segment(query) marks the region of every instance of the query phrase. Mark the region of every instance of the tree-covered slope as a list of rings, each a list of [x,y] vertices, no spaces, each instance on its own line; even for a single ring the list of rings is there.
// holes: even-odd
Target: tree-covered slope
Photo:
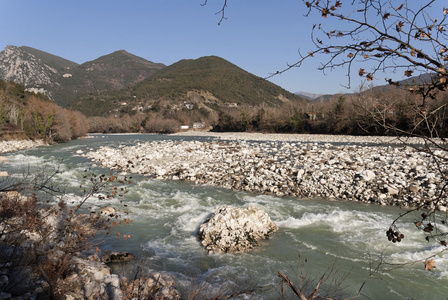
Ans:
[[[208,56],[193,60],[182,60],[158,72],[151,77],[134,86],[131,91],[138,97],[146,99],[151,98],[155,99],[160,98],[187,98],[187,92],[193,90],[204,91],[208,92],[220,101],[224,103],[244,103],[256,106],[262,103],[270,105],[280,105],[286,101],[301,101],[302,98],[289,92],[274,84],[262,78],[256,76],[219,57],[213,56]]]

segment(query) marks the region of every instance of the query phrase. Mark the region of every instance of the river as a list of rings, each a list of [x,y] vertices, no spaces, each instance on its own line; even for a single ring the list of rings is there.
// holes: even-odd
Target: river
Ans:
[[[280,198],[269,195],[260,195],[176,181],[162,181],[133,174],[133,181],[128,187],[129,192],[122,199],[102,200],[90,198],[87,206],[97,209],[106,206],[113,206],[120,212],[127,212],[126,218],[133,220],[130,224],[117,228],[123,234],[130,234],[131,238],[126,241],[108,236],[100,246],[104,250],[130,251],[137,256],[139,265],[152,270],[166,272],[175,278],[181,291],[193,290],[195,285],[202,285],[211,291],[218,291],[221,286],[241,286],[247,283],[255,283],[259,287],[252,299],[280,299],[281,280],[277,276],[278,271],[285,273],[298,285],[301,270],[318,279],[325,273],[333,272],[332,279],[348,276],[343,283],[346,296],[355,295],[362,284],[368,278],[372,267],[377,265],[381,257],[386,262],[381,265],[381,270],[370,277],[362,290],[360,299],[446,299],[448,295],[448,252],[435,257],[436,268],[426,272],[422,259],[443,250],[440,246],[426,241],[413,223],[415,216],[411,214],[400,220],[400,231],[406,235],[402,242],[394,244],[388,241],[385,233],[392,221],[403,211],[397,208],[321,199]],[[2,166],[11,174],[21,174],[29,169],[58,168],[63,171],[54,178],[56,183],[67,190],[66,200],[76,199],[76,190],[83,182],[84,171],[90,167],[97,174],[108,173],[106,169],[96,166],[86,158],[80,156],[77,152],[106,145],[131,145],[138,141],[146,141],[166,139],[191,140],[196,137],[146,135],[93,135],[92,137],[54,145],[4,154],[7,160]],[[242,207],[253,206],[263,209],[280,228],[270,239],[263,242],[262,247],[252,252],[234,255],[206,254],[195,234],[200,224],[217,208],[223,205]],[[117,272],[130,271],[128,267],[114,266]],[[419,261],[413,264],[404,264],[413,261]],[[205,141],[211,137],[200,137]]]

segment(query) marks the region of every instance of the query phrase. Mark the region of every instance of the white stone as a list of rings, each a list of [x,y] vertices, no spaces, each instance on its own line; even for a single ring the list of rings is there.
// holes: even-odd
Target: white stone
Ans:
[[[110,215],[115,213],[116,212],[114,208],[109,206],[107,207],[105,207],[101,209],[100,214],[103,215]]]
[[[442,212],[446,212],[447,211],[447,207],[442,205],[438,205],[440,206],[437,206],[437,209]]]
[[[361,172],[361,176],[362,176],[364,180],[369,181],[374,180],[376,176],[374,172],[370,170],[365,170]]]
[[[298,170],[297,174],[296,178],[297,176],[297,181],[300,181],[305,173],[305,170],[303,169],[299,169],[301,170]]]
[[[399,191],[400,190],[396,188],[396,187],[392,185],[388,185],[386,186],[387,192],[391,195],[398,195]]]
[[[163,176],[168,172],[164,169],[157,169],[156,171],[156,175],[159,176]]]
[[[223,206],[217,209],[213,215],[203,224],[200,226],[199,235],[201,242],[205,247],[207,251],[212,252],[232,253],[243,252],[252,249],[259,245],[259,241],[268,237],[278,230],[278,226],[270,220],[269,216],[264,212],[256,207],[240,208],[235,208]]]

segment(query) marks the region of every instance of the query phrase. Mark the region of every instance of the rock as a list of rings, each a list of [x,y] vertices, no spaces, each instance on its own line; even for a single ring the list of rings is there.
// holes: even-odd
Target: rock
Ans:
[[[123,295],[120,288],[118,277],[117,275],[112,275],[109,268],[102,262],[88,260],[77,257],[71,258],[72,269],[74,273],[67,277],[64,284],[70,287],[70,293],[66,295],[66,299],[74,299],[103,300],[107,300],[111,299],[115,300],[122,299]]]
[[[164,169],[157,169],[156,171],[156,175],[159,176],[163,176],[168,172]]]
[[[241,208],[235,208],[223,206],[217,209],[214,214],[201,225],[199,229],[199,236],[201,242],[209,253],[217,252],[224,253],[237,253],[247,251],[259,246],[259,241],[268,237],[278,230],[278,226],[270,220],[269,216],[260,209],[255,207]]]
[[[248,142],[240,140],[230,140],[224,141],[212,140],[204,142],[192,141],[157,141],[141,143],[131,146],[108,147],[92,150],[82,155],[111,168],[120,165],[123,173],[136,173],[163,179],[190,181],[196,184],[205,184],[258,193],[268,193],[279,196],[298,197],[315,197],[343,199],[373,203],[380,203],[374,199],[380,198],[382,205],[396,205],[396,196],[407,190],[414,194],[415,204],[424,204],[422,196],[434,201],[437,194],[434,185],[440,186],[442,178],[440,171],[430,157],[409,147],[371,145],[371,138],[338,136],[338,142],[354,139],[355,145],[337,145],[317,143],[285,142],[303,138],[303,135],[276,135],[268,137],[282,142]],[[333,137],[316,135],[305,137],[314,141],[336,142]],[[370,142],[369,146],[360,145],[360,142]],[[375,143],[386,140],[388,138],[378,138]],[[131,166],[126,166],[129,160],[135,163]],[[254,136],[250,134],[245,139],[249,139]],[[134,161],[137,156],[144,158]],[[265,140],[264,136],[259,140]]]
[[[370,181],[374,179],[375,179],[376,176],[374,172],[370,170],[365,170],[361,172],[361,174],[362,178],[366,181]]]
[[[100,214],[103,215],[110,215],[115,213],[116,212],[114,208],[109,206],[107,207],[105,207],[101,209]]]
[[[41,146],[46,144],[41,140],[37,140],[33,141],[29,140],[9,140],[7,141],[0,141],[0,153],[9,152],[11,151],[15,151]]]
[[[8,280],[8,286],[4,289],[14,295],[23,295],[33,290],[35,285],[31,278],[30,279],[30,274],[32,274],[32,270],[31,266],[19,266],[11,268]]]
[[[387,185],[386,187],[387,191],[390,195],[398,195],[399,191],[396,187],[391,185]]]
[[[0,171],[0,177],[5,177],[10,175],[5,171]]]
[[[101,258],[101,261],[105,263],[109,263],[122,262],[133,260],[135,257],[132,253],[126,252],[117,252],[114,251],[110,252],[105,252]]]
[[[163,287],[159,289],[153,294],[152,299],[159,300],[171,300],[180,299],[181,297],[180,293],[177,290],[174,286],[169,286],[171,287]]]
[[[0,286],[3,286],[8,284],[9,280],[8,276],[4,275],[1,275],[0,278]]]
[[[123,299],[123,294],[120,288],[120,279],[118,275],[116,274],[111,274],[110,276],[106,276],[104,280],[104,282],[106,285],[106,291],[108,296],[110,300],[119,300]]]
[[[301,169],[297,171],[297,173],[296,178],[298,182],[300,181],[305,173],[305,170],[303,169]]]
[[[138,297],[138,299],[172,300],[180,299],[180,294],[174,286],[175,282],[171,276],[156,272],[150,274],[142,276],[132,281],[127,285],[128,289],[127,290],[131,297]]]
[[[440,206],[437,206],[437,210],[442,212],[446,212],[447,211],[447,207],[442,205],[438,205]]]
[[[11,299],[12,297],[12,295],[10,293],[0,292],[0,298],[1,300],[6,299]]]
[[[414,184],[410,184],[408,187],[408,190],[409,192],[418,193],[419,189],[419,187],[418,186]]]

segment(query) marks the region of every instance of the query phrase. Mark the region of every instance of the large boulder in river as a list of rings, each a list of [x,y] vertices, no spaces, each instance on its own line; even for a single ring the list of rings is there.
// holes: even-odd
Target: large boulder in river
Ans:
[[[241,208],[235,208],[223,206],[217,209],[214,214],[201,225],[199,231],[199,236],[201,242],[209,253],[217,252],[224,253],[235,253],[247,251],[256,247],[260,244],[260,240],[267,238],[278,230],[278,226],[272,222],[270,218],[265,212],[260,209],[255,207]]]

